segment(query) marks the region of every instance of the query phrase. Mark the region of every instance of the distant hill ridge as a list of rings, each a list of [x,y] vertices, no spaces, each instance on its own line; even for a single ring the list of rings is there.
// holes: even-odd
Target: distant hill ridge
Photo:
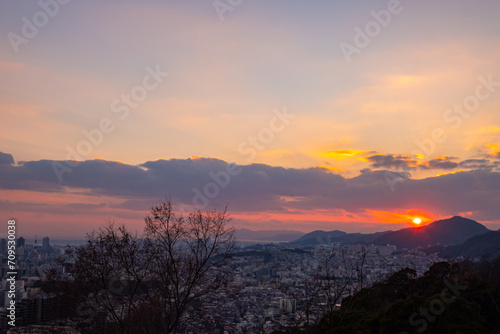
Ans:
[[[336,243],[347,244],[368,244],[385,245],[387,244],[396,245],[398,249],[407,248],[425,247],[438,244],[445,246],[459,244],[474,236],[490,232],[485,226],[473,220],[457,216],[450,218],[436,221],[427,225],[420,227],[410,227],[395,231],[387,231],[368,234],[356,233],[348,233],[336,230],[327,232],[319,230],[311,232],[302,236],[296,240],[290,242],[291,244],[308,245]]]
[[[450,245],[461,244],[471,237],[489,232],[485,226],[473,220],[457,216],[454,217],[436,221],[430,224],[420,227],[403,229],[386,234],[374,240],[374,244],[381,245],[389,244],[396,245],[398,249],[405,248],[425,247],[438,244],[445,246]]]
[[[492,231],[469,238],[463,244],[450,246],[443,249],[440,253],[441,256],[446,257],[456,257],[460,256],[467,258],[483,257],[492,260],[500,257],[500,230],[496,231]]]

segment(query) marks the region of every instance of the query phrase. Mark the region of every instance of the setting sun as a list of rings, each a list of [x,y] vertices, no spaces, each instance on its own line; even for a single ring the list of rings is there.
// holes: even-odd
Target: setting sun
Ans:
[[[413,221],[414,224],[418,225],[423,221],[421,219],[417,217],[418,218],[414,218]]]

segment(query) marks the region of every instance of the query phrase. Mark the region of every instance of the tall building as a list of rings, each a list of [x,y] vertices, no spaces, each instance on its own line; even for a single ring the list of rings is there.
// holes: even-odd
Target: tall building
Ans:
[[[4,238],[0,240],[0,255],[6,255],[7,253],[7,239]]]
[[[296,310],[296,301],[295,299],[291,299],[285,298],[287,299],[280,299],[280,301],[279,305],[281,311],[284,311],[290,313],[294,313]]]
[[[48,253],[50,250],[50,238],[48,237],[44,237],[42,243],[42,248],[44,252]]]
[[[23,237],[19,237],[17,240],[17,245],[16,243],[17,248],[21,247],[25,247],[25,239]]]

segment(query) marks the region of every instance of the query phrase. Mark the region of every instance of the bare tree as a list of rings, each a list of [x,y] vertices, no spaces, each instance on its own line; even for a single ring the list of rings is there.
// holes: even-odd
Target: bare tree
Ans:
[[[311,325],[317,324],[311,318],[321,315],[319,311],[320,307],[322,286],[318,281],[318,277],[316,274],[314,277],[310,277],[299,280],[290,285],[284,285],[279,282],[278,287],[287,297],[296,301],[297,311],[296,313],[297,317],[295,326],[304,328],[306,333],[308,333]]]
[[[223,283],[228,270],[226,264],[234,247],[234,231],[228,224],[229,220],[225,210],[204,212],[196,211],[186,216],[176,215],[170,202],[164,202],[153,207],[145,219],[145,231],[142,237],[134,236],[123,226],[117,227],[111,223],[107,226],[89,234],[87,244],[71,250],[65,260],[72,280],[81,292],[79,305],[77,311],[77,320],[83,333],[170,333],[182,330],[184,315],[194,300],[215,292]]]
[[[358,287],[353,292],[363,286],[363,272],[366,255],[365,249],[358,254],[360,258],[352,262],[347,258],[344,251],[336,252],[334,249],[324,254],[319,260],[317,271],[311,275],[290,286],[279,285],[278,288],[290,298],[295,299],[297,304],[298,326],[302,327],[306,333],[311,332],[318,323],[322,316],[329,314],[334,311],[342,300],[343,294],[348,293],[357,279]]]
[[[148,290],[148,296],[155,306],[157,312],[162,320],[163,329],[170,333],[183,326],[182,317],[191,302],[196,299],[214,292],[223,284],[228,269],[226,265],[234,248],[234,230],[228,227],[228,219],[225,208],[222,212],[212,211],[204,212],[198,211],[191,213],[186,217],[174,215],[171,203],[167,202],[154,207],[146,218],[146,251],[152,256],[153,264],[151,273],[158,281],[158,287]]]
[[[144,254],[142,240],[128,232],[124,226],[117,227],[111,222],[105,227],[93,231],[87,235],[87,242],[84,246],[69,250],[68,255],[65,261],[75,286],[81,294],[82,302],[78,305],[76,317],[82,331],[92,333],[130,333],[130,325],[128,321],[136,310],[136,301],[140,294],[149,273],[151,259]]]
[[[322,272],[320,285],[325,299],[325,304],[324,313],[330,313],[334,311],[336,307],[342,299],[342,295],[357,281],[357,287],[353,289],[350,293],[362,289],[363,283],[363,271],[367,253],[364,247],[361,252],[358,252],[359,259],[355,261],[347,261],[345,251],[340,251],[340,260],[341,264],[339,268],[340,273],[340,277],[336,277],[334,270],[334,259],[337,254],[333,251],[322,259],[322,264],[324,268]]]

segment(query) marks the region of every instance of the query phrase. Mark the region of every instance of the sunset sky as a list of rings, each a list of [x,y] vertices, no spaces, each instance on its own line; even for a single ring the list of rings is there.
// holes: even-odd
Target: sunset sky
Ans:
[[[140,231],[150,205],[169,197],[181,213],[195,209],[220,209],[227,205],[235,226],[254,230],[283,229],[304,231],[337,229],[349,232],[371,232],[408,227],[416,216],[425,223],[458,214],[476,220],[493,230],[500,227],[500,2],[496,0],[306,1],[220,0],[96,1],[0,1],[0,209],[2,222],[15,217],[20,235],[78,238],[110,219]]]

